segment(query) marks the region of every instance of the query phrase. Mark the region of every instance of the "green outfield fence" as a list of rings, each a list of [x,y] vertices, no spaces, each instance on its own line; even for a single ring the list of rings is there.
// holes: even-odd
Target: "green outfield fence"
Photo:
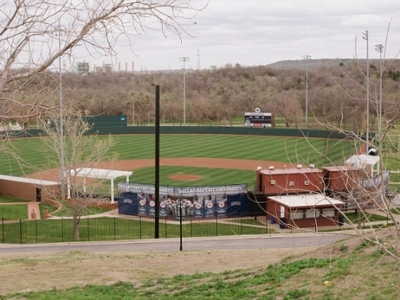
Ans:
[[[341,139],[346,138],[346,134],[334,131],[310,129],[276,128],[263,128],[239,126],[201,126],[192,125],[188,126],[160,126],[160,134],[199,134],[252,135],[277,136],[298,137],[322,138]],[[127,126],[127,115],[108,115],[106,116],[88,116],[84,117],[87,122],[92,125],[92,129],[87,134],[97,133],[100,135],[112,134],[116,135],[127,134],[155,134],[155,126]],[[42,129],[33,128],[25,130],[11,132],[9,136],[22,137],[36,137],[43,134]]]
[[[2,219],[1,222],[0,242],[10,244],[25,244],[46,243],[73,242],[73,226],[72,219],[21,220],[10,220]],[[80,241],[101,241],[122,240],[153,239],[155,231],[155,221],[153,218],[141,217],[123,218],[115,217],[104,217],[102,218],[89,218],[81,219],[79,226],[80,237]],[[206,220],[188,219],[182,219],[182,238],[197,237],[211,237],[220,236],[275,233],[266,220],[265,216],[241,216],[233,218],[218,218]],[[180,220],[173,220],[165,218],[160,218],[159,225],[159,238],[176,238],[180,237]]]
[[[249,135],[272,136],[301,137],[335,139],[342,139],[346,138],[346,134],[339,132],[322,130],[304,129],[269,128],[234,127],[208,126],[160,126],[160,134],[206,134],[215,135],[219,134],[224,135]],[[95,124],[87,134],[90,134],[96,133],[100,135],[104,135],[111,134],[115,135],[128,134],[154,134],[156,129],[152,126],[119,126],[115,125],[111,126],[101,126],[106,123],[101,124]],[[27,129],[29,130],[16,132],[12,133],[14,137],[37,137],[44,134],[42,130],[38,129]]]

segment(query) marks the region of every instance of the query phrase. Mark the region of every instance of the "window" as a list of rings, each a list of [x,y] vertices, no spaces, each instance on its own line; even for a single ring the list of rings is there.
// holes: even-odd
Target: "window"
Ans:
[[[289,181],[288,184],[290,186],[294,186],[294,181]]]
[[[293,210],[292,212],[291,210],[290,216],[292,220],[299,219],[303,219],[303,210]]]
[[[319,218],[320,216],[320,211],[315,209],[312,209],[312,208],[306,211],[306,218],[310,218],[314,219],[315,218]]]
[[[304,181],[304,185],[307,186],[311,183],[308,181]]]
[[[275,180],[271,180],[270,183],[271,185],[275,185],[276,183],[276,181]]]
[[[284,218],[285,216],[285,207],[284,206],[280,206],[280,218]]]
[[[333,208],[324,208],[322,211],[322,215],[326,217],[334,217],[335,215],[335,209]]]

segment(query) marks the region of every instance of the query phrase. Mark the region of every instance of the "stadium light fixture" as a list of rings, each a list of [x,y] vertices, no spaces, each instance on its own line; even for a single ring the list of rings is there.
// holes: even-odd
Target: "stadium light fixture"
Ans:
[[[183,62],[183,125],[187,124],[186,123],[186,87],[185,78],[186,70],[185,66],[186,62],[189,62],[189,57],[180,57],[179,60],[181,62]]]
[[[306,87],[305,104],[305,127],[307,130],[308,124],[308,60],[312,59],[310,55],[303,55],[302,57],[305,61],[306,59]]]
[[[383,69],[382,62],[382,56],[383,50],[384,48],[382,44],[379,44],[375,46],[375,50],[379,52],[380,56],[380,61],[379,59],[380,64],[380,68],[379,87],[379,109],[378,128],[379,135],[378,148],[378,153],[381,154],[382,152],[382,73]]]
[[[367,45],[366,52],[367,57],[366,60],[367,64],[366,79],[366,105],[367,109],[366,118],[366,144],[365,153],[368,153],[369,141],[370,140],[369,135],[369,107],[370,103],[369,94],[369,47],[368,30],[366,30],[363,34],[363,39],[366,40]]]

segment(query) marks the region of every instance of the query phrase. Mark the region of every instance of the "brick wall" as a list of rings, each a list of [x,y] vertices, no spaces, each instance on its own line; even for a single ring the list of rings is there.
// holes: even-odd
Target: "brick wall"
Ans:
[[[25,200],[36,201],[37,192],[37,188],[41,190],[41,201],[45,202],[54,198],[55,197],[60,196],[61,192],[61,185],[41,185],[30,183],[24,182],[20,182],[16,179],[15,181],[9,180],[0,179],[0,195],[8,197],[21,199]]]

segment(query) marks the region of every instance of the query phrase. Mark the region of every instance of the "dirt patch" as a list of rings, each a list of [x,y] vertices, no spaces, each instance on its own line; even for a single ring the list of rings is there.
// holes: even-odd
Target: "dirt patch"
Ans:
[[[208,272],[214,273],[239,269],[256,268],[264,268],[272,263],[276,263],[290,255],[314,252],[314,248],[303,248],[299,249],[266,249],[244,250],[201,251],[151,252],[89,252],[77,251],[71,252],[23,254],[2,254],[0,261],[2,278],[0,287],[0,295],[21,292],[58,289],[64,289],[75,286],[82,286],[90,284],[111,284],[121,281],[130,282],[138,284],[142,283],[149,279],[164,277],[169,277],[180,274],[190,274]]]
[[[169,176],[169,179],[181,181],[194,181],[198,180],[202,178],[202,176],[186,174],[177,174]]]

